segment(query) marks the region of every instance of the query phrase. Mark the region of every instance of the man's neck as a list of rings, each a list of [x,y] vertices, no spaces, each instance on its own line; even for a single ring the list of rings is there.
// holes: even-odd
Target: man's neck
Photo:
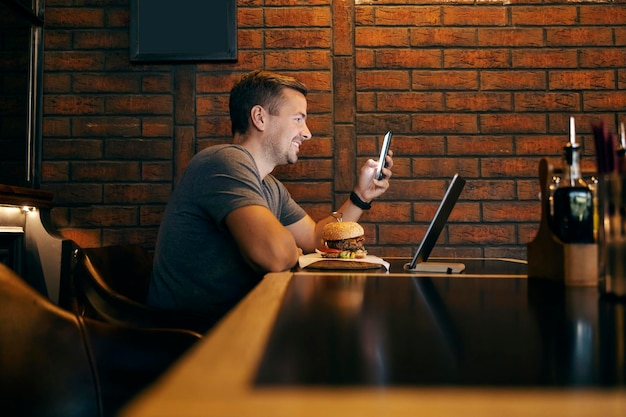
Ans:
[[[264,151],[261,138],[259,138],[249,135],[234,134],[233,143],[234,144],[244,147],[252,156],[257,166],[257,168],[262,179],[272,172],[275,167],[275,165],[269,163],[264,156]]]

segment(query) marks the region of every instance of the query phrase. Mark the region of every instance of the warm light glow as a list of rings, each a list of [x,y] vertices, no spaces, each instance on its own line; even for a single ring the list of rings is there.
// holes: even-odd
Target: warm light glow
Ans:
[[[0,212],[7,214],[17,214],[21,212],[23,210],[20,207],[12,205],[0,205]]]
[[[0,206],[0,233],[22,233],[24,225],[26,219],[26,215],[21,206],[9,205],[4,204]]]
[[[0,226],[12,225],[16,222],[20,224],[24,221],[24,216],[33,213],[37,214],[39,210],[35,207],[31,206],[23,206],[4,204],[0,204]]]

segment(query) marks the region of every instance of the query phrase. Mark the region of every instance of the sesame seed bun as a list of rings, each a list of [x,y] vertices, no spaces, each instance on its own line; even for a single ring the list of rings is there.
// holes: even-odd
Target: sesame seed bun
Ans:
[[[322,239],[328,241],[334,241],[353,238],[359,237],[364,235],[364,230],[361,225],[355,222],[332,222],[325,225],[322,234]]]

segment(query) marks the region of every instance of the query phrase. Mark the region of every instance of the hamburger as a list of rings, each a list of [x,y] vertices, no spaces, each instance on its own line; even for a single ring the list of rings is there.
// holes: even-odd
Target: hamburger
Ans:
[[[323,246],[317,251],[325,258],[360,259],[366,256],[367,252],[363,246],[365,240],[364,235],[364,230],[361,225],[355,222],[332,222],[325,225],[322,232],[322,238]]]

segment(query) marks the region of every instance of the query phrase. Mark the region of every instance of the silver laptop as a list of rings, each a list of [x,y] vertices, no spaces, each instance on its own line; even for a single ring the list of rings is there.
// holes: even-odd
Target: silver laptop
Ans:
[[[404,270],[411,272],[461,273],[465,268],[465,265],[461,263],[451,263],[429,262],[428,258],[438,239],[461,192],[464,187],[466,181],[457,173],[453,178],[417,250],[412,259],[412,261],[404,265]]]

